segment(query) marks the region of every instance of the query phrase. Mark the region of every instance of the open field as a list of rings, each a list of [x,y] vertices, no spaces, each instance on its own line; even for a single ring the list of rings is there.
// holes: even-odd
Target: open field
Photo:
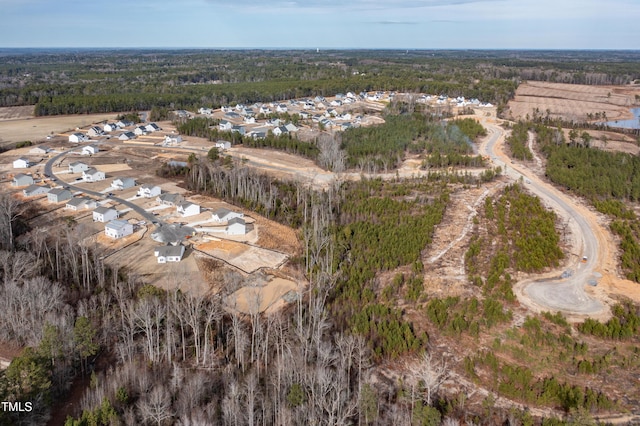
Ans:
[[[508,103],[508,109],[505,113],[506,117],[516,119],[524,118],[528,115],[532,118],[534,110],[538,110],[540,115],[546,116],[548,111],[550,117],[579,122],[597,121],[586,114],[606,113],[606,121],[630,119],[634,117],[628,109],[637,106],[635,95],[640,95],[640,86],[598,86],[578,85],[531,81],[523,83],[517,89],[515,98]]]
[[[33,107],[6,107],[8,108],[0,108],[0,146],[27,140],[34,141],[39,141],[45,139],[47,135],[63,133],[78,127],[84,127],[101,121],[113,119],[118,115],[114,113],[100,114],[59,116],[47,117],[34,117],[26,113],[28,108],[33,109]]]

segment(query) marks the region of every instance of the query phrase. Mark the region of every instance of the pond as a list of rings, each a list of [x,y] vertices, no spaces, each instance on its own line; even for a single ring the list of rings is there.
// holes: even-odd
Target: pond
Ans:
[[[634,117],[633,119],[625,120],[619,120],[606,122],[605,124],[610,127],[613,127],[629,129],[640,129],[640,108],[634,108],[630,110]]]

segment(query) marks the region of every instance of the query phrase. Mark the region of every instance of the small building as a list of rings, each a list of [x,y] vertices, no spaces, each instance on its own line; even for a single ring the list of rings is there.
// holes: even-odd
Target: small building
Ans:
[[[200,206],[196,204],[186,201],[177,204],[177,213],[183,217],[187,217],[196,215],[200,214]]]
[[[246,235],[246,223],[244,219],[239,217],[234,217],[228,221],[228,226],[226,227],[226,231],[227,235]]]
[[[39,145],[30,149],[29,154],[38,155],[45,155],[51,152],[51,148],[45,145]]]
[[[96,145],[87,145],[89,146],[84,146],[82,149],[82,154],[85,155],[92,155],[97,153],[100,151],[98,146]]]
[[[181,143],[183,140],[181,136],[182,135],[176,134],[178,135],[171,134],[173,135],[166,135],[164,139],[164,143],[168,145],[175,145]]]
[[[141,186],[141,187],[138,191],[137,195],[141,197],[150,198],[158,196],[161,194],[161,188],[158,186],[149,184],[145,184]]]
[[[136,182],[134,178],[128,177],[124,177],[120,178],[115,178],[111,184],[111,187],[118,190],[122,190],[130,188],[136,186]]]
[[[121,120],[117,122],[116,125],[121,129],[132,126],[136,124],[131,121],[127,120]]]
[[[106,123],[103,128],[104,132],[105,132],[109,133],[120,129],[120,127],[115,123]]]
[[[84,133],[75,132],[77,133],[72,133],[69,137],[69,142],[76,143],[78,143],[86,141],[87,139],[86,135],[82,134]]]
[[[101,128],[97,126],[93,126],[88,130],[87,135],[90,137],[98,137],[103,135],[104,134],[104,130]]]
[[[285,126],[280,126],[273,129],[273,135],[278,136],[289,133],[289,132]]]
[[[133,234],[133,226],[128,221],[122,220],[112,220],[105,225],[105,234],[110,237],[114,239],[118,239]]]
[[[76,173],[81,173],[89,169],[90,167],[86,164],[82,162],[73,162],[69,164],[69,173],[75,174]]]
[[[227,141],[219,140],[215,143],[215,147],[219,149],[220,150],[227,150],[231,148],[231,142]]]
[[[23,195],[26,197],[32,197],[34,196],[47,194],[50,190],[51,188],[48,186],[42,186],[33,184],[23,190]]]
[[[221,120],[218,126],[219,130],[224,131],[231,131],[232,127],[233,129],[233,124],[230,122],[226,120]]]
[[[156,201],[164,205],[172,206],[176,206],[179,203],[183,202],[184,198],[179,194],[173,193],[164,193],[166,194],[162,194],[157,197]]]
[[[76,211],[83,209],[95,208],[96,202],[90,198],[82,197],[74,197],[67,201],[65,207],[66,209]]]
[[[132,140],[136,138],[136,134],[130,131],[128,131],[123,133],[119,136],[119,140],[125,141],[128,140]]]
[[[150,123],[146,125],[145,128],[147,132],[152,132],[161,131],[162,129],[155,123]]]
[[[244,136],[246,131],[244,127],[239,125],[235,125],[231,127],[231,132],[236,132]]]
[[[234,218],[244,218],[244,213],[234,212],[225,208],[221,208],[212,213],[212,220],[216,222],[223,222],[228,221]]]
[[[280,113],[284,113],[287,112],[288,109],[286,104],[282,103],[283,104],[278,104],[276,108],[276,112]]]
[[[92,167],[82,173],[82,179],[86,182],[95,182],[105,180],[106,176],[104,172],[100,171],[95,168]]]
[[[200,109],[199,107],[198,113],[201,114],[205,115],[209,115],[209,116],[213,114],[213,110],[210,108],[201,107]]]
[[[29,159],[22,157],[19,158],[13,161],[13,168],[29,168],[31,164]]]
[[[148,134],[147,133],[147,131],[144,126],[137,126],[133,131],[136,136],[140,136]]]
[[[167,245],[154,248],[154,254],[157,258],[157,262],[160,264],[171,262],[180,262],[184,255],[185,251],[185,247],[182,245],[173,246],[171,245]]]
[[[102,206],[98,206],[93,212],[93,221],[106,223],[112,220],[118,219],[119,215],[116,209],[108,207]]]
[[[286,128],[288,132],[296,132],[299,130],[297,126],[296,126],[292,123],[287,123],[284,127]]]
[[[20,173],[14,176],[11,182],[11,185],[16,187],[21,186],[25,186],[32,185],[34,184],[34,180],[32,176]]]
[[[53,188],[47,192],[48,202],[53,203],[60,203],[71,199],[73,195],[69,190],[61,188]]]

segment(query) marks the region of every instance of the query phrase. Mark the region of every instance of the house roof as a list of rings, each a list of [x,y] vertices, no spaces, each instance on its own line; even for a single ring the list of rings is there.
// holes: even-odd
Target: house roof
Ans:
[[[177,206],[182,209],[186,209],[192,206],[199,206],[195,204],[188,201],[183,201],[185,202],[180,202]]]
[[[97,151],[99,150],[99,147],[96,145],[93,144],[82,147],[84,148],[82,149],[85,150],[91,149]]]
[[[78,207],[88,202],[90,200],[89,199],[82,197],[75,197],[67,201],[67,205],[71,206]]]
[[[116,211],[116,210],[112,208],[103,206],[99,206],[93,211],[96,213],[100,214],[104,214],[111,210],[113,210],[115,213]]]
[[[213,213],[213,214],[217,216],[222,219],[223,218],[227,216],[231,211],[225,208],[220,208]]]
[[[93,167],[90,167],[90,168],[84,171],[83,174],[84,175],[94,175],[100,172],[100,171]]]
[[[166,193],[158,196],[158,198],[162,201],[168,201],[166,202],[176,203],[182,200],[182,196],[180,194],[172,193]]]
[[[244,219],[239,217],[234,217],[228,221],[228,225],[230,225],[239,224],[243,226],[247,224],[246,223]]]
[[[68,190],[61,188],[53,188],[47,193],[59,196],[64,194],[67,193],[71,196],[71,194]]]
[[[42,186],[34,184],[29,186],[23,190],[25,194],[33,192],[41,189],[41,188],[46,190],[48,192],[50,191],[50,187],[46,186]]]
[[[28,159],[24,157],[21,157],[16,160],[14,161],[23,161],[29,163],[29,159]]]
[[[76,161],[78,162],[73,162],[69,164],[69,166],[74,167],[82,165],[85,165],[86,167],[86,164],[82,162]]]
[[[105,226],[105,228],[109,228],[115,230],[120,230],[124,228],[128,225],[129,225],[129,222],[125,220],[121,220],[115,219],[108,222]]]
[[[20,173],[19,173],[15,175],[14,176],[13,180],[16,181],[21,179],[28,178],[33,179],[32,176]]]
[[[169,245],[165,245],[167,246],[156,247],[154,250],[158,257],[162,256],[163,257],[178,257],[176,256],[182,257],[185,251],[185,247],[181,245],[175,245],[177,246]]]
[[[156,185],[150,184],[144,184],[140,187],[143,189],[152,189],[159,186]]]
[[[119,181],[120,182],[123,184],[129,183],[134,184],[135,184],[135,179],[130,177],[120,177],[122,178],[118,178],[114,179],[114,183]]]

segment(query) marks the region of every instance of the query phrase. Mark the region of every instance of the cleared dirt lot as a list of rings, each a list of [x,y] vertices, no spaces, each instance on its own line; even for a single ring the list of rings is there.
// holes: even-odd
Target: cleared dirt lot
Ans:
[[[6,108],[0,108],[0,146],[27,140],[34,141],[40,141],[45,139],[47,135],[54,134],[58,134],[72,130],[78,127],[84,127],[101,121],[114,119],[118,115],[114,113],[104,114],[75,115],[44,117],[32,117],[33,107],[8,107]]]
[[[260,312],[271,312],[278,309],[284,303],[283,298],[287,293],[297,291],[298,288],[295,282],[280,278],[274,278],[264,286],[250,287],[243,287],[232,294],[225,299],[225,303],[229,309],[235,310],[243,313],[250,314]]]
[[[533,115],[533,111],[537,108],[540,114],[546,116],[548,109],[550,117],[583,122],[594,120],[586,115],[605,112],[607,121],[616,120],[632,119],[634,117],[628,109],[637,106],[635,96],[640,94],[640,86],[595,86],[566,84],[543,82],[524,82],[518,88],[514,99],[508,103],[509,110],[505,115],[510,118],[517,119]]]

